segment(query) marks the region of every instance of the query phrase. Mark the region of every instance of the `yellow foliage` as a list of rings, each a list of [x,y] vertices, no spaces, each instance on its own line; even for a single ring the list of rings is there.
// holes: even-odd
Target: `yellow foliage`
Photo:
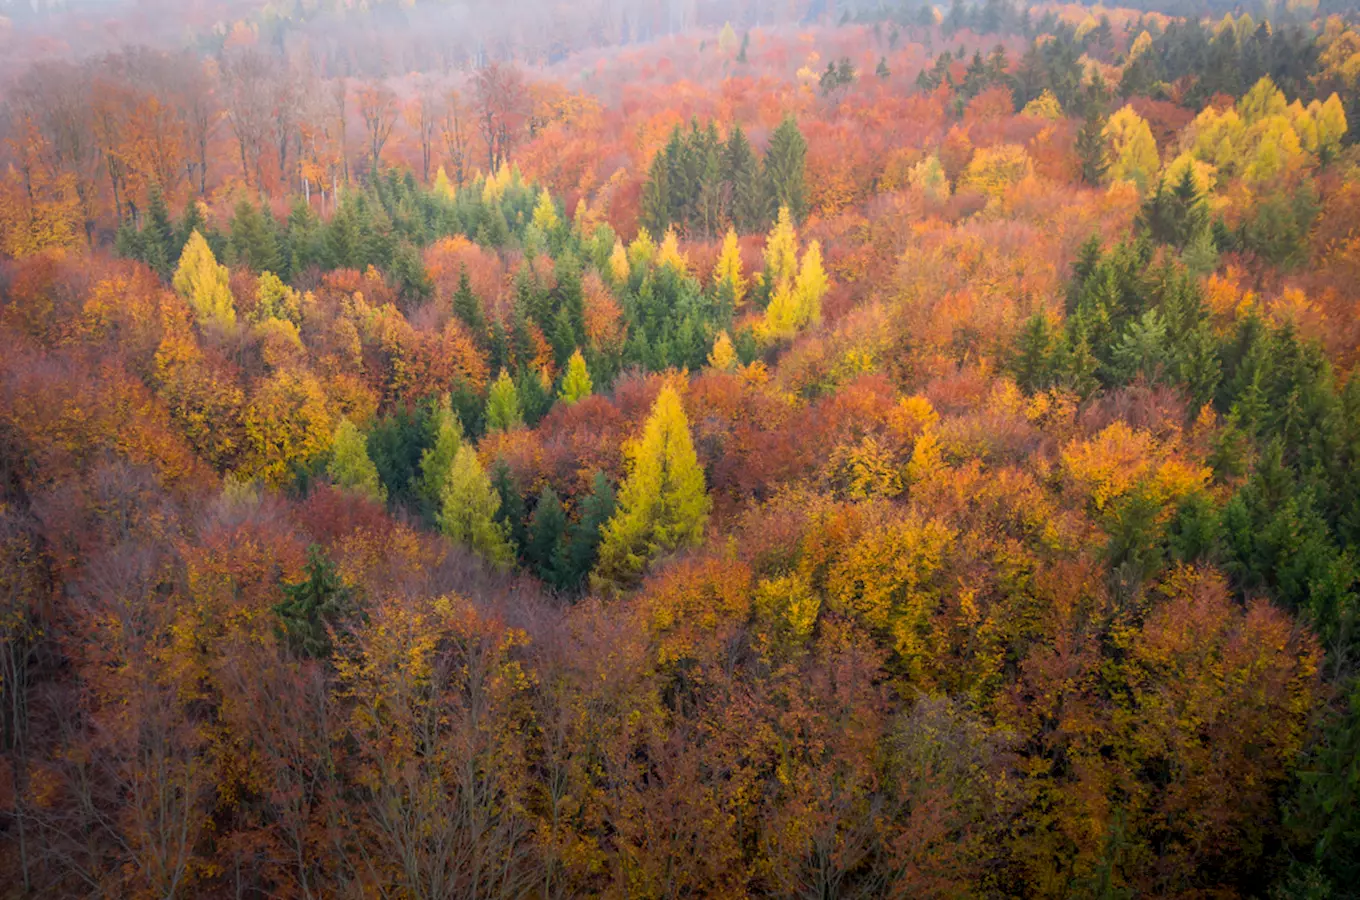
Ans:
[[[1023,108],[1021,115],[1031,117],[1053,120],[1061,119],[1064,114],[1060,103],[1051,90],[1045,89],[1039,96],[1032,100]]]
[[[1160,169],[1160,161],[1155,140],[1146,121],[1127,105],[1108,118],[1104,134],[1110,145],[1110,164],[1107,176],[1113,181],[1129,181],[1136,185],[1141,194],[1149,188],[1153,177]]]
[[[678,247],[678,238],[674,229],[668,229],[661,245],[656,254],[656,264],[658,268],[669,266],[680,274],[688,274],[688,260]]]
[[[713,279],[715,285],[726,285],[730,290],[734,306],[742,306],[747,289],[747,283],[743,275],[738,237],[734,229],[729,228],[724,240],[719,258],[714,268]]]
[[[1000,197],[1012,186],[1032,174],[1033,169],[1031,160],[1023,147],[1013,143],[978,149],[959,181],[991,197]]]

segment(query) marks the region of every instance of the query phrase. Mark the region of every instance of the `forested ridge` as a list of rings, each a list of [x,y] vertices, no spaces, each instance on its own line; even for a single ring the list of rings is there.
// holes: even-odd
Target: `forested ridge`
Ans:
[[[0,176],[0,897],[419,898],[1355,897],[1360,889],[1360,148],[1360,36],[1344,9],[1314,2],[1096,7],[1005,2],[592,4],[486,11],[434,3],[193,3],[176,12],[135,0],[100,11],[40,3],[0,21],[5,73]],[[121,31],[157,9],[163,19],[138,42]]]

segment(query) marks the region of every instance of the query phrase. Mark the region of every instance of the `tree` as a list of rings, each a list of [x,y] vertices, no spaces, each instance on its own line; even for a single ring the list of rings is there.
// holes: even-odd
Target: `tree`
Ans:
[[[713,272],[713,282],[721,298],[731,307],[739,307],[745,298],[747,283],[743,276],[740,249],[736,231],[730,227],[724,239],[721,251]]]
[[[438,509],[442,496],[444,485],[450,475],[455,458],[464,441],[462,425],[451,404],[451,398],[444,396],[437,402],[431,424],[433,439],[430,446],[423,451],[420,462],[420,482],[418,492],[433,509]]]
[[[565,542],[567,521],[565,512],[560,500],[551,486],[545,486],[539,498],[530,522],[525,550],[526,559],[541,580],[555,588],[565,588],[568,570]]]
[[[801,222],[807,213],[805,164],[807,148],[806,142],[793,117],[786,117],[773,133],[766,154],[764,168],[774,206],[780,208],[787,207],[795,222]]]
[[[1146,121],[1129,106],[1125,106],[1110,117],[1104,128],[1104,135],[1110,149],[1111,158],[1107,176],[1114,181],[1131,181],[1142,193],[1147,190],[1160,165],[1156,142]]]
[[[567,564],[565,586],[574,589],[582,584],[596,564],[604,531],[616,511],[616,500],[613,488],[605,474],[597,471],[593,477],[591,493],[580,503],[578,521],[571,527],[567,549]]]
[[[383,83],[370,83],[361,86],[357,92],[357,104],[368,139],[372,177],[376,178],[381,168],[381,153],[392,133],[399,113],[399,102],[394,92]]]
[[[487,162],[489,171],[495,172],[508,162],[530,115],[530,98],[521,72],[512,66],[494,62],[479,69],[474,77],[474,93],[478,123],[488,155]]]
[[[327,474],[336,485],[356,492],[378,502],[386,502],[387,490],[381,483],[377,469],[368,454],[367,439],[348,418],[341,418],[337,426],[332,440],[331,457],[327,467]]]
[[[506,431],[524,426],[524,417],[521,409],[518,389],[506,370],[502,369],[497,379],[491,386],[486,407],[485,426],[487,431]]]
[[[1103,183],[1109,168],[1109,147],[1106,135],[1106,121],[1095,104],[1088,104],[1086,113],[1076,141],[1076,152],[1081,161],[1081,171],[1082,179],[1087,185],[1095,186]]]
[[[567,404],[573,404],[591,395],[593,388],[586,361],[578,348],[573,353],[568,361],[566,373],[563,378],[559,394],[560,399]]]
[[[659,394],[640,438],[627,445],[629,474],[619,497],[619,509],[606,528],[594,580],[602,589],[622,587],[634,582],[651,560],[662,554],[700,543],[711,504],[689,431],[688,422],[677,389],[668,383]]]
[[[457,451],[454,462],[442,487],[439,521],[442,532],[453,541],[466,545],[500,569],[508,568],[514,562],[514,554],[505,529],[495,518],[501,507],[501,499],[481,465],[473,448],[465,442]]]
[[[175,290],[192,308],[200,322],[226,328],[235,324],[235,307],[229,284],[229,274],[226,267],[219,265],[207,243],[196,229],[186,244],[173,280]]]
[[[320,546],[312,545],[308,550],[308,559],[302,581],[281,586],[285,599],[273,607],[278,617],[283,638],[294,653],[307,658],[324,659],[331,654],[330,632],[353,612],[353,593],[340,576],[333,562],[328,559]]]
[[[460,265],[460,270],[458,286],[452,301],[452,309],[455,315],[466,324],[474,336],[479,339],[484,339],[486,327],[479,298],[473,291],[465,265]]]
[[[760,165],[739,123],[734,125],[723,150],[722,165],[722,176],[727,185],[732,222],[738,231],[749,232],[764,228],[770,212],[769,196],[760,169]]]

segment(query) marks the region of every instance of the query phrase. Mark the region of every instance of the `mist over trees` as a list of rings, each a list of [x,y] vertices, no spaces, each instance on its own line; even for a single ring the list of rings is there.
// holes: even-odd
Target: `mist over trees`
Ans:
[[[0,899],[39,897],[1353,897],[1357,883],[1360,588],[1359,32],[1327,2],[1067,4],[592,0],[583,2],[0,2]]]

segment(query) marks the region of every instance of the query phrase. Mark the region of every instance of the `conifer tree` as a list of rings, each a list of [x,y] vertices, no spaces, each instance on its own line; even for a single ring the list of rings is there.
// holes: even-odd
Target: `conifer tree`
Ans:
[[[798,267],[797,248],[797,235],[793,225],[791,213],[788,206],[780,207],[778,218],[767,238],[764,255],[765,263],[765,282],[771,291],[778,291],[781,286],[790,287]]]
[[[277,238],[271,217],[267,218],[256,206],[246,199],[242,199],[237,205],[230,227],[228,242],[229,260],[235,265],[245,266],[256,272],[265,271],[280,272],[283,268]]]
[[[508,540],[507,529],[495,518],[501,509],[501,499],[481,465],[473,448],[465,443],[458,449],[452,466],[441,490],[440,528],[453,541],[466,545],[499,568],[507,568],[514,563],[514,552]]]
[[[829,281],[823,266],[820,243],[814,239],[808,246],[803,255],[794,288],[795,310],[795,324],[798,328],[821,322],[821,304],[829,288]]]
[[[807,144],[793,117],[786,117],[773,133],[765,159],[764,169],[774,206],[788,208],[795,222],[801,222],[807,214],[805,172]]]
[[[640,438],[628,445],[629,473],[619,498],[619,509],[605,530],[594,581],[602,588],[620,588],[634,582],[653,558],[680,548],[699,545],[711,504],[705,488],[704,473],[698,462],[680,396],[674,386],[667,384],[660,392]]]
[[[229,273],[225,266],[220,266],[200,232],[194,231],[186,244],[173,280],[174,289],[191,307],[200,323],[228,327],[235,324],[234,300],[229,287]]]
[[[580,586],[595,566],[604,530],[616,511],[616,500],[613,488],[603,472],[596,472],[592,482],[592,492],[580,503],[578,521],[571,527],[567,549],[566,587],[573,588]]]
[[[145,224],[141,231],[140,238],[141,259],[163,279],[169,279],[178,256],[178,249],[175,245],[175,236],[163,194],[158,184],[152,182]]]
[[[740,249],[736,231],[729,228],[724,240],[719,258],[713,271],[713,280],[720,297],[726,300],[730,307],[739,307],[745,298],[747,283],[743,276]]]
[[[308,561],[304,569],[306,577],[298,583],[281,585],[285,600],[272,607],[279,618],[281,635],[292,651],[306,658],[323,659],[331,653],[330,628],[340,624],[353,608],[353,593],[337,572],[335,564],[328,559],[319,545],[312,545],[308,550]]]
[[[553,233],[559,228],[561,221],[557,213],[556,207],[548,190],[544,188],[540,193],[537,204],[534,210],[532,220],[533,224],[539,228],[545,236]]]
[[[503,458],[497,458],[491,473],[491,484],[500,500],[500,507],[495,517],[509,539],[512,552],[517,557],[526,544],[527,538],[525,501],[513,477],[508,464]]]
[[[529,526],[525,549],[526,560],[542,581],[555,588],[566,587],[568,568],[565,541],[567,520],[561,501],[551,486],[545,486],[539,497]]]
[[[522,370],[515,384],[523,424],[534,428],[551,407],[553,400],[551,389],[551,381],[544,369],[536,370],[527,368]]]
[[[559,392],[559,399],[568,404],[573,404],[591,395],[593,387],[586,361],[578,348],[569,359]]]
[[[458,451],[464,443],[463,429],[459,418],[452,408],[450,398],[446,395],[438,401],[431,421],[432,443],[422,452],[417,493],[434,509],[438,509],[444,483],[448,478]]]
[[[730,372],[736,369],[738,361],[733,344],[726,330],[719,332],[707,360],[710,367],[720,371]]]
[[[518,389],[504,367],[490,389],[487,402],[485,427],[487,432],[511,430],[524,424]]]
[[[1093,103],[1088,103],[1085,118],[1076,140],[1076,151],[1081,163],[1082,180],[1088,185],[1095,186],[1103,183],[1109,168],[1109,147],[1105,132],[1106,124],[1098,106]]]
[[[643,221],[648,228],[659,233],[664,232],[671,225],[672,191],[670,183],[670,165],[665,151],[659,151],[653,158],[644,187],[641,201]]]
[[[761,175],[760,164],[740,124],[735,124],[724,147],[722,164],[723,176],[728,185],[731,218],[737,230],[743,232],[757,231],[763,228],[769,216],[769,203],[768,194]]]
[[[341,419],[333,435],[331,457],[327,467],[327,473],[333,483],[340,487],[356,492],[380,502],[386,502],[386,488],[381,484],[377,468],[368,455],[367,439],[347,417]]]
[[[470,280],[465,266],[460,266],[459,283],[452,301],[452,311],[467,326],[474,336],[480,340],[484,337],[485,329],[485,321],[482,314],[481,303],[471,287]]]

